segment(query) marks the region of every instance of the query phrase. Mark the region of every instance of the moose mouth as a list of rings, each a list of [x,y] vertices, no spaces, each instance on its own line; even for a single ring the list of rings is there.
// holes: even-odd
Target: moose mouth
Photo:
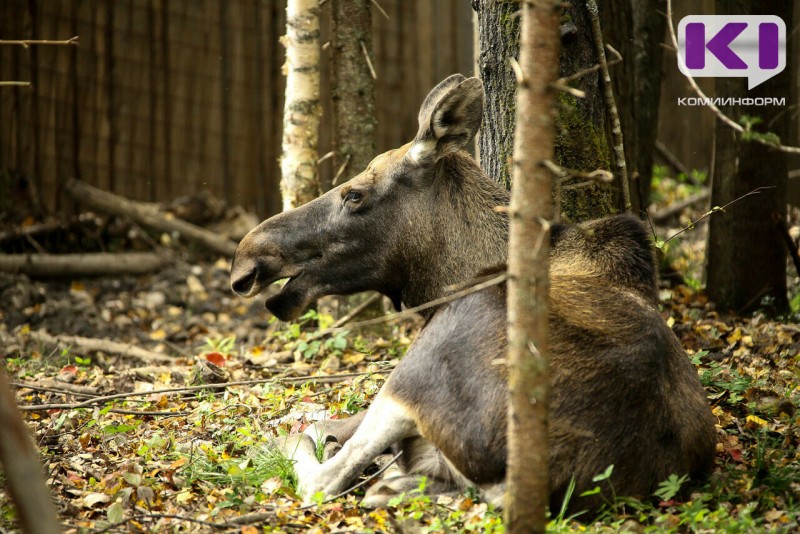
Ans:
[[[302,271],[297,274],[288,278],[284,277],[279,278],[271,282],[271,285],[282,280],[287,279],[286,283],[275,293],[269,296],[265,302],[265,307],[274,315],[283,321],[290,321],[296,319],[305,309],[314,297],[305,283],[305,279]]]

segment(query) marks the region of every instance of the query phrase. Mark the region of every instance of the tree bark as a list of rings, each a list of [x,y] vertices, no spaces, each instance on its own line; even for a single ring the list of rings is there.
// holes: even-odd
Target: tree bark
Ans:
[[[509,381],[508,447],[505,525],[509,533],[545,532],[548,500],[548,460],[549,333],[548,316],[549,221],[553,218],[552,176],[542,162],[553,159],[556,122],[554,84],[558,77],[560,1],[542,0],[536,3],[523,2],[519,77],[518,81],[512,191],[510,212],[508,315],[509,321],[509,348],[508,359]]]
[[[510,64],[510,58],[519,58],[520,19],[518,15],[519,2],[512,0],[473,0],[472,5],[477,13],[479,48],[477,61],[479,74],[487,96],[484,108],[482,125],[478,137],[478,152],[480,164],[487,175],[509,188],[511,187],[511,174],[509,164],[513,151],[516,105],[515,97],[516,83]]]
[[[611,68],[611,80],[616,97],[625,145],[625,158],[627,162],[633,213],[643,218],[649,201],[661,89],[663,53],[661,49],[666,27],[665,0],[610,0],[603,14],[604,32],[607,42],[619,51],[624,61]],[[617,208],[622,209],[621,197],[615,194]]]
[[[0,435],[0,461],[10,493],[18,512],[22,531],[31,534],[43,534],[60,533],[61,529],[52,499],[46,485],[38,455],[27,429],[20,417],[4,371],[0,369]]]
[[[377,125],[377,117],[375,105],[376,81],[373,77],[372,57],[373,49],[371,4],[370,0],[332,0],[331,58],[333,143],[335,173],[332,186],[345,182],[367,168],[375,154],[375,137]],[[338,298],[337,315],[343,317],[358,308],[367,317],[376,317],[384,313],[383,302],[372,293],[347,296]],[[364,307],[360,305],[368,301],[372,304]]]
[[[515,96],[516,84],[509,60],[519,56],[519,17],[517,13],[522,4],[516,0],[473,0],[472,4],[477,13],[479,35],[478,72],[483,81],[487,99],[478,145],[480,163],[486,174],[509,187],[510,181],[509,162],[513,149],[513,134],[515,127]],[[555,146],[555,161],[563,167],[589,172],[599,169],[610,169],[610,147],[599,74],[594,72],[578,79],[569,85],[585,93],[585,98],[578,98],[563,92],[557,93],[558,113]],[[561,10],[560,38],[562,45],[560,56],[560,77],[566,77],[598,63],[587,9],[583,2],[572,2]],[[579,221],[600,217],[614,211],[613,188],[620,188],[614,183],[607,185],[592,183],[584,187],[562,189],[557,199],[557,209],[566,220]]]
[[[759,187],[770,187],[758,195],[743,199],[710,217],[707,253],[707,292],[720,310],[742,312],[758,308],[777,314],[787,308],[786,265],[786,251],[777,221],[785,221],[787,190],[787,154],[761,144],[744,140],[729,127],[717,120],[714,174],[712,188],[712,206],[722,206]],[[791,96],[793,72],[789,61],[783,72],[749,91],[744,78],[716,78],[717,96],[754,98],[786,96],[789,103],[797,100]],[[791,114],[784,108],[773,106],[743,106],[739,107],[721,107],[722,112],[737,121],[745,115],[763,120],[752,129],[762,132],[768,131],[778,135],[784,143],[789,140]],[[745,4],[731,0],[716,0],[716,12],[723,13],[771,14],[780,16],[786,24],[789,41],[795,38],[788,29],[793,27],[791,2],[776,0]]]
[[[369,0],[332,0],[332,66],[331,73],[333,89],[332,99],[334,165],[338,175],[338,184],[346,181],[365,169],[375,155],[375,135],[377,123],[375,108],[375,81],[372,77],[367,56],[372,53],[372,24]]]
[[[281,188],[284,211],[301,205],[317,197],[321,193],[317,169],[317,152],[319,124],[321,115],[320,96],[320,51],[319,0],[287,0],[287,34],[281,39],[286,49],[286,61],[283,72],[287,76],[284,111],[281,168]]]

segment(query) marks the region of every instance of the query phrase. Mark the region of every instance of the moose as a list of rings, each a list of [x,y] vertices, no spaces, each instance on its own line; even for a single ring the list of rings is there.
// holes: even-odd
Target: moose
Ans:
[[[556,223],[551,226],[550,292],[551,372],[549,443],[550,507],[558,511],[572,480],[576,496],[596,486],[593,477],[614,466],[603,492],[646,497],[670,474],[701,475],[712,467],[715,449],[715,424],[696,371],[657,309],[657,277],[653,250],[642,223],[632,216],[619,215],[574,225]],[[277,280],[289,279],[265,304],[281,320],[294,320],[319,296],[376,290],[389,297],[396,307],[415,307],[452,293],[452,289],[502,267],[507,258],[508,216],[503,208],[510,198],[506,190],[487,177],[465,148],[481,125],[484,97],[481,80],[455,74],[440,82],[425,99],[418,114],[419,130],[412,142],[376,157],[363,172],[303,206],[269,218],[248,233],[237,248],[230,273],[233,292],[252,297]],[[502,504],[507,452],[506,287],[499,283],[423,311],[427,323],[366,411],[347,419],[318,423],[283,446],[294,458],[300,495],[308,502],[318,491],[330,497],[344,491],[384,450],[399,449],[402,474],[381,480],[368,490],[361,504],[380,507],[396,494],[416,488],[425,476],[427,490],[438,494],[474,486],[488,503]],[[604,497],[602,493],[571,499],[569,510],[597,509]],[[316,436],[336,445],[321,463],[316,456]]]

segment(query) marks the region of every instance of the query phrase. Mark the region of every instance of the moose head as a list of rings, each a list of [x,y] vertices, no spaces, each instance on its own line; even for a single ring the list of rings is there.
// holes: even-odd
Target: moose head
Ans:
[[[484,94],[480,79],[452,75],[436,86],[425,99],[419,112],[419,130],[412,142],[376,157],[363,172],[309,203],[266,220],[247,234],[236,250],[231,273],[232,290],[242,296],[253,296],[277,280],[288,279],[282,289],[266,301],[267,308],[283,321],[296,318],[316,297],[376,290],[390,297],[395,305],[414,306],[439,297],[447,286],[464,281],[485,267],[506,261],[507,227],[506,217],[495,208],[508,202],[507,192],[486,177],[473,159],[463,150],[476,134],[481,122]]]

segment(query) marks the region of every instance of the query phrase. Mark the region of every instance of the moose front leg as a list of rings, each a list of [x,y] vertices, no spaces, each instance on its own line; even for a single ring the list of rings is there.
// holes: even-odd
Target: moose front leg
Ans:
[[[316,460],[314,441],[307,435],[301,436],[298,442],[286,447],[286,452],[295,462],[295,470],[298,480],[298,492],[305,502],[310,502],[316,494],[321,492],[326,498],[344,492],[374,459],[393,444],[407,437],[417,434],[416,424],[407,408],[382,390],[368,410],[357,430],[337,454],[322,464]]]

